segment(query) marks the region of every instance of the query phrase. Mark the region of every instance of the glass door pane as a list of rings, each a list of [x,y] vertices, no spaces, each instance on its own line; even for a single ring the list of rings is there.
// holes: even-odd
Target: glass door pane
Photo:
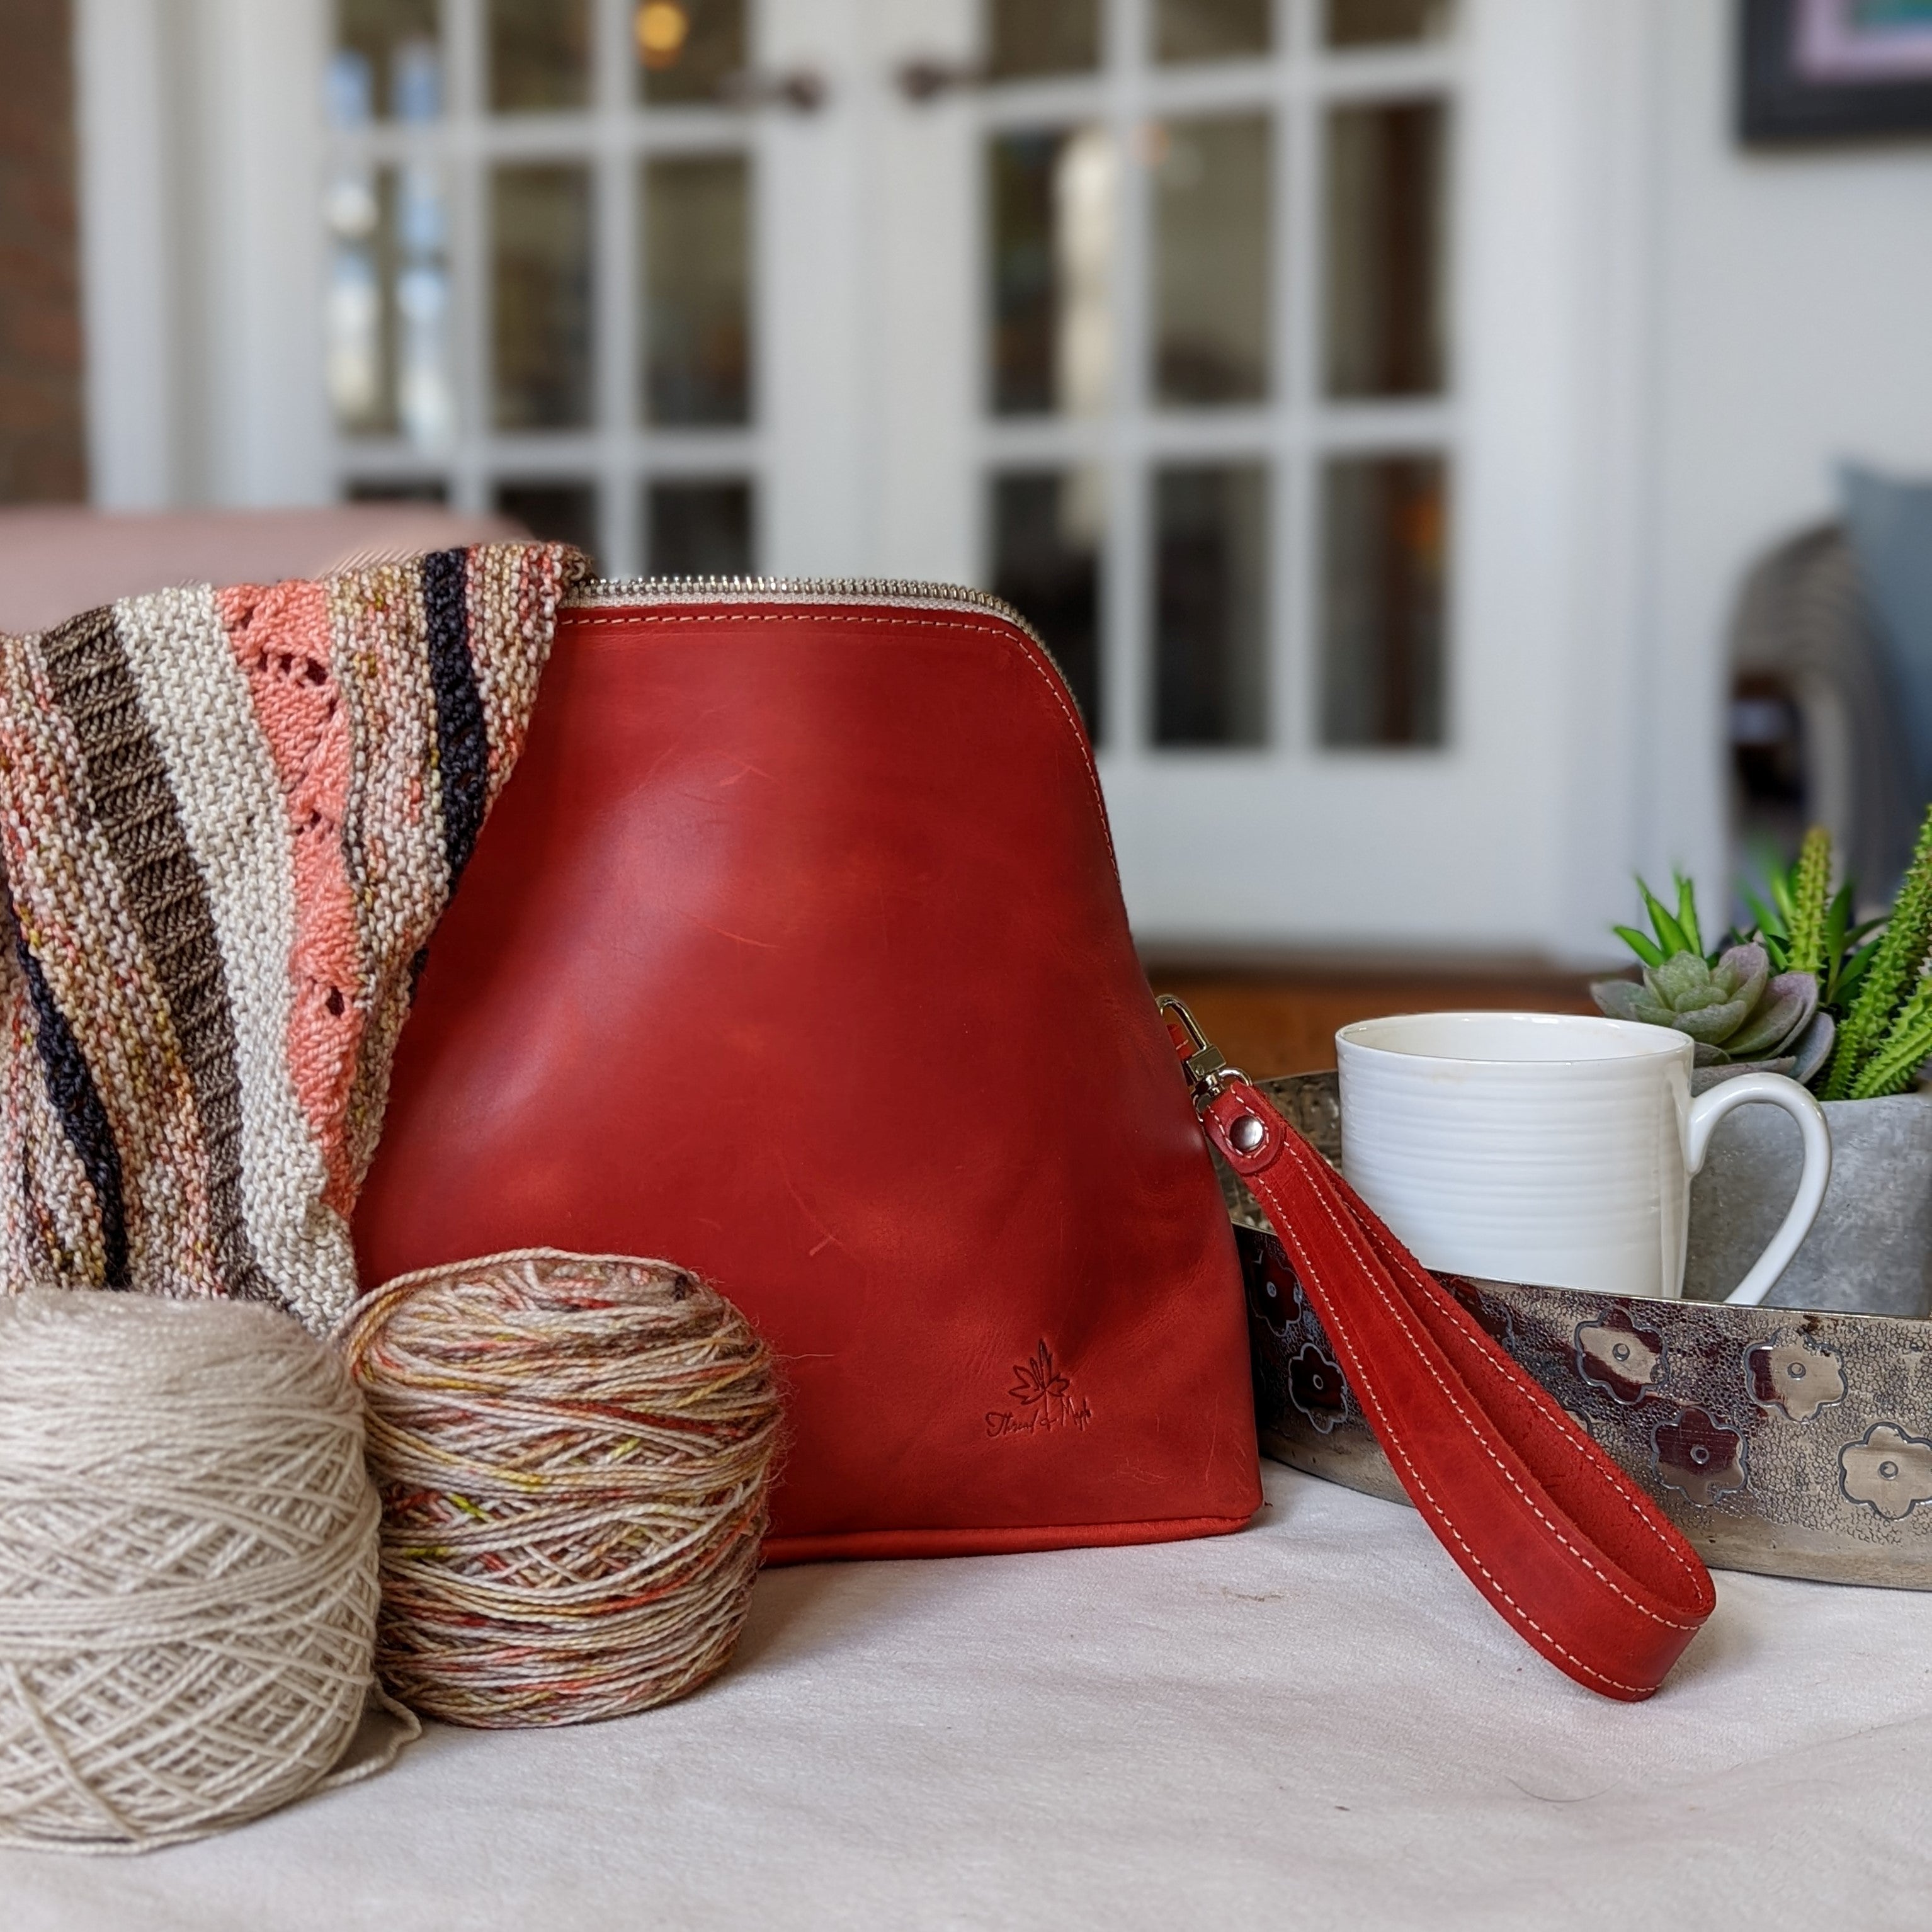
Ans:
[[[1258,116],[1173,122],[1157,130],[1154,174],[1153,330],[1155,393],[1162,403],[1192,406],[1258,400],[1268,393],[1271,240],[1269,122]]]
[[[364,167],[344,170],[332,184],[326,204],[332,242],[328,310],[328,386],[338,427],[350,435],[392,435],[399,425],[395,369],[397,254],[393,168]]]
[[[704,154],[658,158],[644,164],[639,196],[642,283],[639,307],[645,325],[644,392],[648,420],[662,425],[739,425],[751,420],[750,170],[743,154]]]
[[[646,103],[655,105],[705,104],[723,99],[732,78],[748,65],[745,0],[640,0],[632,18],[640,95]]]
[[[1325,29],[1326,44],[1337,48],[1376,46],[1442,38],[1450,31],[1453,16],[1452,0],[1327,0]]]
[[[1267,472],[1261,464],[1164,467],[1156,473],[1154,492],[1155,742],[1163,746],[1258,746],[1267,741]]]
[[[1273,0],[1156,0],[1154,14],[1156,58],[1162,63],[1173,64],[1266,54],[1270,46]]]
[[[990,77],[999,80],[1072,74],[1093,70],[1100,58],[1101,15],[1100,0],[990,0],[987,9],[987,68]]]
[[[1101,561],[1106,511],[1104,472],[1090,465],[1069,471],[1026,471],[998,475],[992,480],[992,590],[1028,616],[1036,627],[1072,691],[1094,742],[1100,742],[1102,712],[1100,643]]]
[[[590,0],[488,0],[487,32],[490,104],[492,112],[551,111],[584,107],[590,99]]]
[[[1335,747],[1427,747],[1442,745],[1444,737],[1444,653],[1448,505],[1444,465],[1438,456],[1336,458],[1326,466],[1323,513],[1323,741]]]
[[[352,126],[374,119],[419,122],[435,119],[442,112],[441,14],[437,0],[338,0],[335,44],[328,76],[329,118],[337,127]]]
[[[520,521],[535,537],[568,543],[584,551],[595,562],[600,548],[597,494],[595,486],[588,483],[512,481],[498,484],[494,494],[496,508]]]
[[[646,570],[652,575],[684,577],[730,577],[750,574],[754,568],[753,490],[748,480],[706,480],[656,481],[647,489],[645,506]]]
[[[497,428],[507,430],[570,428],[589,425],[592,413],[592,182],[587,165],[512,164],[496,168],[492,182],[493,417]]]
[[[332,242],[327,323],[329,392],[338,428],[352,436],[402,436],[419,450],[440,451],[454,433],[455,404],[448,341],[449,302],[446,207],[440,174],[433,166],[414,164],[351,166],[337,173],[327,202]]]
[[[1446,109],[1438,100],[1349,105],[1330,111],[1328,129],[1325,257],[1328,388],[1338,399],[1438,394],[1445,386],[1447,366],[1444,259]]]
[[[997,134],[988,148],[991,269],[990,400],[996,415],[1060,412],[1090,416],[1106,407],[1112,373],[1111,278],[1114,244],[1115,174],[1114,144],[1103,130],[1080,129],[1024,129]]]

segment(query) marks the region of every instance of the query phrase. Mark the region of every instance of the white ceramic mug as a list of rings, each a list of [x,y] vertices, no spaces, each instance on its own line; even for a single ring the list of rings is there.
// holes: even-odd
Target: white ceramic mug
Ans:
[[[1520,1012],[1441,1012],[1364,1020],[1338,1032],[1344,1174],[1366,1202],[1430,1269],[1486,1278],[1658,1299],[1682,1294],[1690,1190],[1718,1120],[1738,1106],[1766,1102],[1795,1118],[1804,1138],[1804,1164],[1796,1195],[1782,1226],[1728,1300],[1755,1305],[1776,1282],[1808,1232],[1826,1192],[1832,1166],[1829,1132],[1820,1106],[1798,1082],[1762,1071],[1734,1075],[1694,1100],[1690,1093],[1694,1043],[1672,1030],[1602,1017]]]

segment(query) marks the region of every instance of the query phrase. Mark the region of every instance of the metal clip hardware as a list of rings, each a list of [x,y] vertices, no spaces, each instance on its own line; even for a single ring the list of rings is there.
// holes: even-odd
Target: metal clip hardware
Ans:
[[[1171,1028],[1184,1036],[1189,1049],[1182,1059],[1197,1110],[1205,1108],[1231,1081],[1246,1081],[1248,1076],[1240,1069],[1230,1066],[1221,1052],[1214,1046],[1186,1005],[1174,996],[1161,995],[1156,1004]]]

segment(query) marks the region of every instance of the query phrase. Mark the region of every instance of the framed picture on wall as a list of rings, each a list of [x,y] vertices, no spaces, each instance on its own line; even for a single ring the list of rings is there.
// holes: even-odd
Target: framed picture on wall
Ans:
[[[1739,136],[1748,144],[1778,145],[1932,134],[1932,0],[1741,0]]]

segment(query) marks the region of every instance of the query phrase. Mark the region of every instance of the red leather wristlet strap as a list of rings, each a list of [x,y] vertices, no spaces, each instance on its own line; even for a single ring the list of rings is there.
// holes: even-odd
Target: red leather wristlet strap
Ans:
[[[1243,1076],[1197,1067],[1204,1043],[1190,1018],[1174,1036],[1197,1081],[1197,1101],[1208,1136],[1262,1204],[1327,1334],[1346,1377],[1407,1494],[1471,1581],[1537,1651],[1578,1682],[1609,1697],[1632,1702],[1650,1696],[1715,1605],[1710,1576],[1690,1544],[1626,1474],[1495,1342]]]

